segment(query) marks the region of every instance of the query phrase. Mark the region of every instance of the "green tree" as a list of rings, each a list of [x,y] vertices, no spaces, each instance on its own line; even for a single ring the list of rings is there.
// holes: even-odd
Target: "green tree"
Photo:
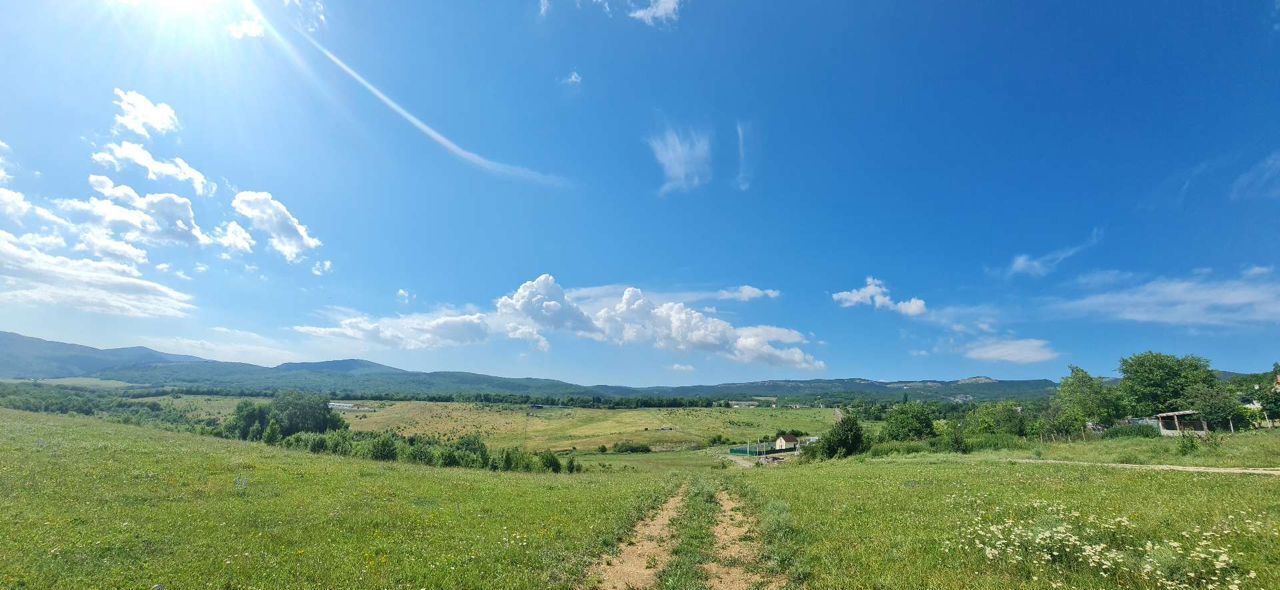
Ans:
[[[1256,396],[1258,401],[1262,407],[1265,417],[1270,420],[1280,419],[1280,363],[1275,363],[1271,372],[1269,373],[1267,382],[1261,385]]]
[[[1018,436],[1026,436],[1027,428],[1026,420],[1021,406],[1013,402],[981,403],[966,416],[967,426],[972,432],[990,434],[1010,434]]]
[[[812,446],[816,448],[815,452],[826,458],[841,457],[857,454],[865,450],[865,443],[863,430],[856,416],[850,415],[844,415],[837,423]]]
[[[263,429],[261,423],[254,422],[247,433],[246,440],[255,441],[260,440],[263,432]]]
[[[256,425],[258,437],[266,427],[270,417],[271,410],[269,404],[257,403],[251,400],[242,400],[236,406],[231,417],[229,417],[223,429],[226,436],[232,436],[244,440],[244,439],[257,440],[250,436],[252,430]]]
[[[1123,376],[1120,388],[1122,393],[1134,403],[1134,414],[1146,415],[1175,410],[1194,385],[1214,386],[1218,379],[1206,359],[1192,355],[1180,357],[1152,352],[1145,352],[1121,359],[1120,370]]]
[[[887,439],[900,441],[913,440],[921,440],[932,437],[936,434],[933,421],[933,415],[923,403],[915,402],[897,405],[887,413],[883,434]]]
[[[269,445],[275,445],[279,443],[282,437],[280,424],[275,419],[271,419],[267,427],[262,434],[262,441]]]
[[[1074,408],[1087,420],[1096,424],[1111,425],[1118,419],[1125,417],[1128,405],[1124,397],[1124,392],[1118,387],[1108,387],[1103,378],[1093,376],[1080,367],[1070,365],[1070,374],[1061,380],[1054,402],[1064,407]]]
[[[1243,426],[1242,415],[1242,407],[1237,397],[1216,383],[1211,385],[1197,384],[1191,387],[1182,401],[1182,405],[1188,409],[1198,412],[1200,418],[1214,428],[1225,428],[1231,426]]]
[[[345,421],[334,411],[328,407],[329,400],[322,396],[305,394],[294,392],[287,392],[277,395],[271,402],[271,414],[279,421],[284,437],[299,432],[322,432],[341,429],[346,427]]]

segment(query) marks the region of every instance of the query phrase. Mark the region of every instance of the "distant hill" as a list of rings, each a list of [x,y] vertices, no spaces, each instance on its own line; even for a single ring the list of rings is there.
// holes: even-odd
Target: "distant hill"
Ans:
[[[551,379],[499,377],[465,372],[420,372],[408,371],[360,359],[289,363],[273,367],[207,360],[196,357],[164,353],[141,347],[105,350],[0,332],[0,378],[43,379],[65,377],[91,377],[121,381],[146,387],[183,387],[255,391],[302,390],[346,397],[425,397],[435,395],[480,394],[543,396],[658,397],[698,397],[719,399],[763,397],[794,401],[852,399],[894,400],[898,399],[976,401],[999,399],[1032,399],[1048,396],[1057,384],[1047,379],[1002,381],[983,376],[953,381],[878,381],[858,378],[766,381],[709,385],[645,387],[601,385],[584,386]]]
[[[44,378],[93,376],[106,369],[161,363],[184,363],[204,360],[196,357],[163,353],[142,347],[103,349],[44,340],[7,332],[0,332],[0,377],[17,378]]]

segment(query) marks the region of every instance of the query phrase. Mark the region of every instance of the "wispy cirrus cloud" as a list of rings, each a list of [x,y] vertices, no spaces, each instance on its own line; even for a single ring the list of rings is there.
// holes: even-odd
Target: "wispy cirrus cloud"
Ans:
[[[668,126],[661,134],[649,137],[646,141],[664,174],[665,181],[658,193],[664,195],[673,192],[688,192],[710,181],[712,176],[711,159],[711,138],[709,134],[693,130],[677,130]]]
[[[971,359],[985,361],[1005,362],[1017,364],[1031,364],[1044,362],[1056,359],[1060,356],[1058,352],[1052,349],[1048,341],[1039,339],[991,339],[979,341],[970,345],[964,352],[964,356]]]
[[[750,124],[739,121],[736,126],[737,136],[738,172],[736,183],[739,190],[744,191],[749,189],[752,181],[753,171],[748,158],[748,135],[753,133]]]
[[[1236,178],[1231,187],[1230,198],[1234,200],[1260,198],[1280,198],[1280,151],[1275,151]]]
[[[1157,278],[1133,286],[1096,293],[1073,299],[1051,302],[1047,309],[1058,315],[1099,318],[1109,320],[1181,326],[1244,326],[1280,323],[1280,284],[1265,273],[1256,273],[1239,279],[1214,279],[1208,275],[1194,275],[1190,278]]]
[[[1044,255],[1036,257],[1026,254],[1016,255],[1005,272],[1006,276],[1012,276],[1020,274],[1038,277],[1042,277],[1054,271],[1060,263],[1086,249],[1098,244],[1102,238],[1102,230],[1095,228],[1088,239],[1077,245],[1059,249]]]
[[[444,135],[425,123],[408,111],[314,39],[309,36],[305,36],[312,46],[389,109],[430,139],[458,158],[480,169],[490,173],[555,186],[567,184],[563,178],[522,167],[495,161],[463,148]]]

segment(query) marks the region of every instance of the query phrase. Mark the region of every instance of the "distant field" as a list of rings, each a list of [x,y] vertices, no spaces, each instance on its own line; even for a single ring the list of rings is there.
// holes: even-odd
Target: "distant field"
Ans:
[[[121,389],[132,386],[133,384],[121,381],[94,378],[92,377],[69,377],[65,378],[57,378],[41,379],[37,381],[43,384],[102,389]],[[0,382],[7,383],[29,383],[33,380],[25,379],[14,379],[2,378]]]
[[[730,472],[771,531],[767,541],[786,570],[811,589],[880,588],[957,590],[1163,588],[1159,580],[1189,582],[1188,588],[1231,588],[1228,578],[1240,577],[1239,588],[1263,590],[1280,587],[1280,477],[1135,471],[1101,467],[970,462],[954,456],[916,456],[909,458],[844,461]],[[1121,562],[1153,567],[1149,580],[1117,572]],[[974,541],[983,540],[996,551],[990,561]],[[1185,577],[1188,571],[1201,573],[1200,580]],[[1229,557],[1218,566],[1220,548]],[[1050,560],[1042,567],[1032,565],[1041,558]],[[1090,551],[1098,561],[1089,563]]]
[[[110,423],[99,419],[62,417],[0,409],[0,588],[301,588],[572,588],[590,561],[623,536],[644,508],[656,505],[673,488],[668,478],[646,473],[526,474],[431,468],[288,451],[261,445]]]
[[[421,402],[360,402],[377,408],[372,412],[343,412],[353,429],[367,431],[391,429],[407,434],[439,434],[449,436],[477,433],[492,445],[564,450],[574,447],[585,450],[626,440],[653,445],[655,449],[677,449],[706,444],[707,440],[718,434],[733,440],[754,440],[782,429],[798,429],[819,436],[835,422],[835,409],[704,408],[611,410],[566,408],[530,409],[524,406]]]
[[[241,401],[247,399],[262,402],[268,401],[270,398],[185,395],[162,395],[135,399],[135,401],[152,401],[173,407],[192,419],[218,418],[223,419],[232,415],[237,404]]]

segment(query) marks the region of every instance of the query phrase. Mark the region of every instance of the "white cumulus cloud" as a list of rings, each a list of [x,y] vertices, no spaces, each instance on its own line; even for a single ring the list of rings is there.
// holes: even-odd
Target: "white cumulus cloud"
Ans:
[[[650,26],[670,22],[675,22],[679,17],[679,11],[681,0],[649,0],[649,5],[629,12],[629,16],[641,21]]]
[[[878,309],[889,309],[907,316],[918,316],[926,313],[926,303],[922,300],[914,297],[903,301],[895,301],[891,298],[889,290],[881,280],[868,276],[864,287],[858,289],[834,293],[831,298],[842,307],[852,307],[860,305],[872,305]]]
[[[267,235],[269,245],[291,263],[298,262],[305,251],[320,247],[323,243],[310,235],[308,228],[289,212],[285,206],[266,192],[244,191],[237,194],[232,203],[233,209],[249,221],[250,227]]]
[[[124,163],[132,163],[146,170],[148,179],[155,180],[165,177],[184,182],[190,181],[197,195],[204,195],[208,189],[212,193],[212,186],[201,172],[192,167],[183,158],[175,158],[171,160],[158,160],[143,145],[127,141],[105,145],[104,150],[90,155],[93,161],[102,165],[108,165],[117,170],[121,169]]]
[[[118,128],[123,128],[143,137],[151,137],[148,128],[160,134],[164,134],[176,130],[179,125],[176,113],[172,107],[164,103],[156,104],[145,96],[135,91],[125,91],[118,88],[113,90],[117,98],[114,102],[121,110],[115,117],[115,123]]]

